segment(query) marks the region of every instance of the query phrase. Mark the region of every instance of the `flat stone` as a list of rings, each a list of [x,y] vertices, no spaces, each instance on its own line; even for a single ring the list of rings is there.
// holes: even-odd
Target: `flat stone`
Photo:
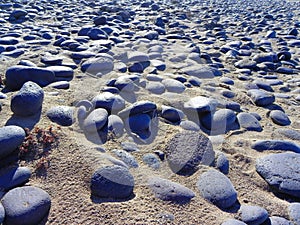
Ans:
[[[52,71],[45,68],[34,67],[30,67],[26,66],[17,65],[15,66],[9,67],[6,72],[6,86],[11,89],[13,90],[17,90],[21,88],[26,81],[31,81],[37,84],[42,87],[46,86],[51,83],[55,81],[55,75]]]
[[[293,142],[285,140],[258,140],[260,141],[256,141],[251,145],[252,149],[254,149],[258,151],[273,150],[274,150],[293,151],[297,153],[300,153],[300,146],[297,144]]]
[[[169,180],[160,178],[158,177],[153,177],[148,180],[148,184],[149,188],[153,191],[156,197],[164,201],[171,201],[177,203],[186,203],[190,201],[195,195],[193,191],[182,185],[178,183],[173,182]]]
[[[106,74],[112,71],[113,71],[114,67],[113,58],[109,55],[105,54],[101,54],[95,58],[91,58],[86,61],[82,63],[81,68],[82,72],[84,72],[96,75],[96,74],[100,73],[102,74]]]
[[[180,93],[184,92],[186,87],[185,88],[184,84],[179,81],[178,81],[174,79],[164,79],[162,82],[162,83],[165,87],[167,91],[176,93]]]
[[[193,173],[196,171],[199,164],[210,165],[213,163],[215,155],[212,144],[208,137],[202,133],[198,132],[190,131],[182,131],[172,136],[170,140],[167,144],[165,153],[169,166],[173,172],[182,175]]]
[[[228,208],[232,206],[237,200],[237,193],[230,180],[222,173],[216,170],[212,169],[210,169],[210,170],[200,175],[199,179],[197,183],[197,187],[201,194],[203,198],[209,201],[220,208]]]
[[[291,152],[287,152],[285,153],[271,154],[264,157],[260,158],[256,161],[256,170],[263,179],[275,190],[281,193],[289,195],[295,197],[300,198],[300,177],[299,173],[300,167],[300,158],[299,154]]]
[[[46,217],[50,209],[51,204],[51,200],[49,194],[43,190],[39,188],[30,186],[20,187],[11,190],[3,196],[2,203],[6,214],[4,224],[24,225],[30,225],[37,224]]]

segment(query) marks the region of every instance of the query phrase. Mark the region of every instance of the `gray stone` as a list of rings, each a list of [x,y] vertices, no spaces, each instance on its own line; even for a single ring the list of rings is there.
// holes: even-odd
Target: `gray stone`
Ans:
[[[147,164],[147,165],[153,169],[159,169],[161,165],[160,159],[156,154],[150,153],[146,153],[148,154],[143,155],[143,162]]]
[[[229,219],[227,220],[220,225],[247,225],[247,224],[239,220],[233,219]]]
[[[247,93],[253,101],[257,106],[266,106],[272,104],[275,100],[275,96],[272,94],[268,92],[261,90],[256,89],[252,89],[247,92]]]
[[[254,142],[251,146],[252,148],[258,151],[271,150],[278,150],[289,151],[293,151],[297,153],[300,153],[300,146],[297,144],[290,141],[284,140],[262,140]]]
[[[109,92],[105,92],[96,96],[92,99],[92,103],[95,108],[103,108],[107,110],[109,114],[110,113],[116,113],[125,108],[125,100],[121,97],[117,95],[113,94]]]
[[[211,141],[208,138],[205,134],[199,132],[189,131],[182,131],[172,136],[166,147],[166,156],[169,166],[173,172],[182,175],[193,173],[196,171],[199,164],[210,165],[213,163],[215,155]]]
[[[129,171],[129,170],[124,167],[115,165],[113,166],[106,166],[99,169],[95,171],[91,179],[91,191],[92,195],[99,197],[106,198],[111,198],[122,199],[130,197],[133,193],[134,183],[134,178]]]
[[[29,168],[25,167],[9,167],[1,170],[0,171],[0,190],[4,190],[7,191],[15,187],[20,186],[24,184],[28,181],[31,176],[31,172]]]
[[[222,173],[216,170],[212,169],[210,169],[210,170],[202,174],[201,175],[197,183],[197,187],[199,190],[203,198],[209,201],[220,208],[228,208],[232,206],[237,200],[237,193],[230,180]]]
[[[0,128],[0,159],[10,154],[14,151],[15,151],[17,147],[21,145],[25,138],[25,132],[21,127],[15,126],[6,126]]]
[[[272,110],[270,113],[270,117],[274,123],[282,126],[286,126],[291,124],[291,122],[289,118],[283,111],[279,110]]]
[[[44,98],[44,92],[42,88],[34,82],[28,81],[22,87],[19,92],[12,97],[11,102],[11,109],[14,114],[18,116],[23,116],[25,117],[34,115],[41,111],[42,106]]]
[[[84,121],[83,125],[83,129],[88,132],[93,133],[95,133],[103,128],[107,122],[108,117],[108,113],[105,109],[101,108],[99,108],[94,110],[87,116],[87,117]]]
[[[149,188],[153,191],[156,197],[164,201],[171,201],[177,203],[186,203],[190,201],[195,195],[193,191],[182,185],[168,180],[157,177],[153,177],[149,179],[148,184]]]
[[[208,114],[200,119],[202,123],[207,129],[224,133],[231,128],[231,127],[236,120],[236,117],[235,112],[229,109],[221,109],[212,114]]]
[[[300,196],[300,176],[299,172],[300,168],[300,158],[299,154],[291,152],[285,153],[271,154],[264,157],[258,159],[256,163],[256,170],[266,181],[275,191],[299,198]]]
[[[300,203],[296,202],[295,203],[291,203],[288,208],[288,212],[290,220],[296,225],[299,225],[300,223]]]
[[[112,153],[122,161],[129,167],[135,168],[139,167],[139,165],[137,161],[133,155],[128,152],[124,150],[113,150]]]
[[[261,224],[268,219],[268,213],[264,208],[257,206],[246,205],[242,205],[239,211],[241,218],[242,221],[249,225],[256,225]]]
[[[57,107],[53,107],[47,111],[46,115],[51,121],[56,123],[62,126],[70,126],[73,124],[74,120],[74,107],[64,106],[55,106]]]
[[[262,128],[259,122],[256,117],[249,113],[242,112],[238,114],[237,117],[238,122],[241,128],[243,128],[249,131],[258,131],[258,132],[262,131]]]
[[[49,194],[43,190],[39,188],[30,186],[23,187],[19,187],[11,190],[3,196],[2,203],[6,214],[4,224],[22,225],[32,225],[39,224],[47,215],[50,209],[51,205],[51,200]]]

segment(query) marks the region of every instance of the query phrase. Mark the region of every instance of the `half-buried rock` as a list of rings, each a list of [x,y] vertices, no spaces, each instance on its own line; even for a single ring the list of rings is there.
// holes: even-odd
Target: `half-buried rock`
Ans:
[[[148,184],[149,188],[153,191],[156,197],[162,200],[166,201],[170,201],[178,203],[186,203],[190,201],[195,195],[193,191],[186,187],[180,184],[164,179],[158,177],[154,177],[149,179]]]
[[[183,131],[177,133],[171,138],[166,147],[166,156],[169,166],[173,172],[182,175],[189,175],[195,172],[199,164],[210,165],[213,163],[215,157],[215,153],[211,142],[208,137],[204,134],[199,132],[189,131]]]
[[[130,197],[132,195],[134,186],[134,179],[133,177],[127,168],[120,166],[115,165],[111,166],[106,166],[95,171],[91,179],[91,192],[93,196],[105,198],[111,198],[122,199]]]
[[[25,138],[25,131],[20,127],[16,126],[12,125],[14,126],[5,126],[0,128],[0,159],[10,154],[14,151],[15,151],[18,146],[20,146]]]
[[[9,168],[1,169],[0,172],[0,189],[6,191],[18,186],[20,186],[24,184],[28,181],[31,176],[31,172],[29,168],[25,167],[7,167]]]
[[[51,205],[51,200],[49,194],[43,190],[39,188],[30,186],[22,187],[13,189],[4,195],[2,202],[6,214],[4,224],[23,225],[36,225],[44,219],[47,215],[50,209]]]
[[[209,201],[215,205],[222,209],[231,207],[237,200],[237,193],[230,180],[222,173],[214,169],[212,169],[202,174],[201,175],[197,183],[197,186],[203,198]]]
[[[65,106],[56,106],[47,111],[47,116],[51,121],[56,123],[62,126],[70,126],[72,125],[74,121],[73,117],[74,113],[74,109],[73,107]]]
[[[11,109],[12,111],[15,115],[25,117],[34,115],[41,111],[42,106],[44,97],[44,92],[42,88],[34,82],[28,81],[22,87],[19,92],[12,97],[11,102]]]
[[[284,194],[299,198],[300,196],[300,173],[299,175],[300,167],[300,155],[296,153],[290,152],[285,153],[271,154],[264,157],[258,159],[256,163],[256,170],[274,190]]]

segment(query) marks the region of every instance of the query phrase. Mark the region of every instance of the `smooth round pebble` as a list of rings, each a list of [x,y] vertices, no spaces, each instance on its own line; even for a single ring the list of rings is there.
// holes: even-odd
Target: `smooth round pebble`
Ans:
[[[203,198],[209,201],[220,208],[228,208],[232,206],[237,200],[237,193],[230,180],[222,173],[216,170],[212,169],[210,169],[210,170],[201,174],[197,183],[197,187],[201,194]]]
[[[5,126],[0,128],[0,159],[1,159],[6,156],[13,152],[13,151],[17,149],[17,147],[21,145],[25,138],[25,132],[22,127],[12,125],[10,126]]]
[[[246,205],[242,205],[239,211],[241,218],[242,221],[249,225],[256,225],[261,224],[268,219],[268,212],[263,208],[258,206]]]
[[[62,126],[70,126],[73,124],[74,120],[74,107],[64,106],[55,106],[57,107],[53,107],[47,111],[46,115],[51,121],[56,123]]]
[[[99,197],[106,198],[126,198],[130,197],[133,193],[134,183],[134,178],[129,171],[129,170],[121,166],[114,165],[112,166],[106,166],[96,170],[92,176],[91,181],[91,191],[92,195]]]
[[[291,124],[291,122],[289,118],[283,111],[279,110],[272,110],[269,115],[271,119],[274,123],[282,126],[286,126]]]
[[[3,190],[7,191],[13,188],[24,184],[28,181],[31,176],[31,172],[29,168],[25,167],[13,167],[11,168],[7,168],[0,170],[0,189]]]
[[[108,117],[108,113],[105,109],[101,108],[100,108],[93,110],[87,117],[83,123],[83,129],[88,132],[95,133],[103,128],[107,122]]]

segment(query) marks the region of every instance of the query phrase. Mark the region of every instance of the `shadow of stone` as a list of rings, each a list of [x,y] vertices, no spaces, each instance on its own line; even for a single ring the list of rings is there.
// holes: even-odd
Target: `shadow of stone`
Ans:
[[[28,129],[32,130],[36,124],[40,121],[41,115],[41,109],[39,112],[32,116],[26,117],[18,116],[14,114],[8,119],[5,125],[6,126],[10,125],[14,125],[22,127],[24,130],[24,128],[28,128]]]
[[[129,197],[125,198],[104,198],[92,195],[91,194],[91,198],[92,202],[98,204],[112,202],[124,202],[129,201],[135,198],[135,194],[133,192]]]
[[[283,108],[280,106],[276,104],[270,104],[272,105],[264,106],[265,109],[274,110],[279,110],[285,112]]]
[[[234,205],[229,208],[219,208],[223,211],[229,213],[237,213],[239,210],[241,206],[240,202],[237,200]]]
[[[102,129],[97,131],[97,132],[90,133],[88,132],[84,132],[84,134],[87,140],[95,144],[97,144],[101,145],[106,143],[108,139],[108,128],[106,123],[105,128]]]
[[[46,213],[48,214],[36,225],[46,225],[48,220],[49,214],[51,212]]]

